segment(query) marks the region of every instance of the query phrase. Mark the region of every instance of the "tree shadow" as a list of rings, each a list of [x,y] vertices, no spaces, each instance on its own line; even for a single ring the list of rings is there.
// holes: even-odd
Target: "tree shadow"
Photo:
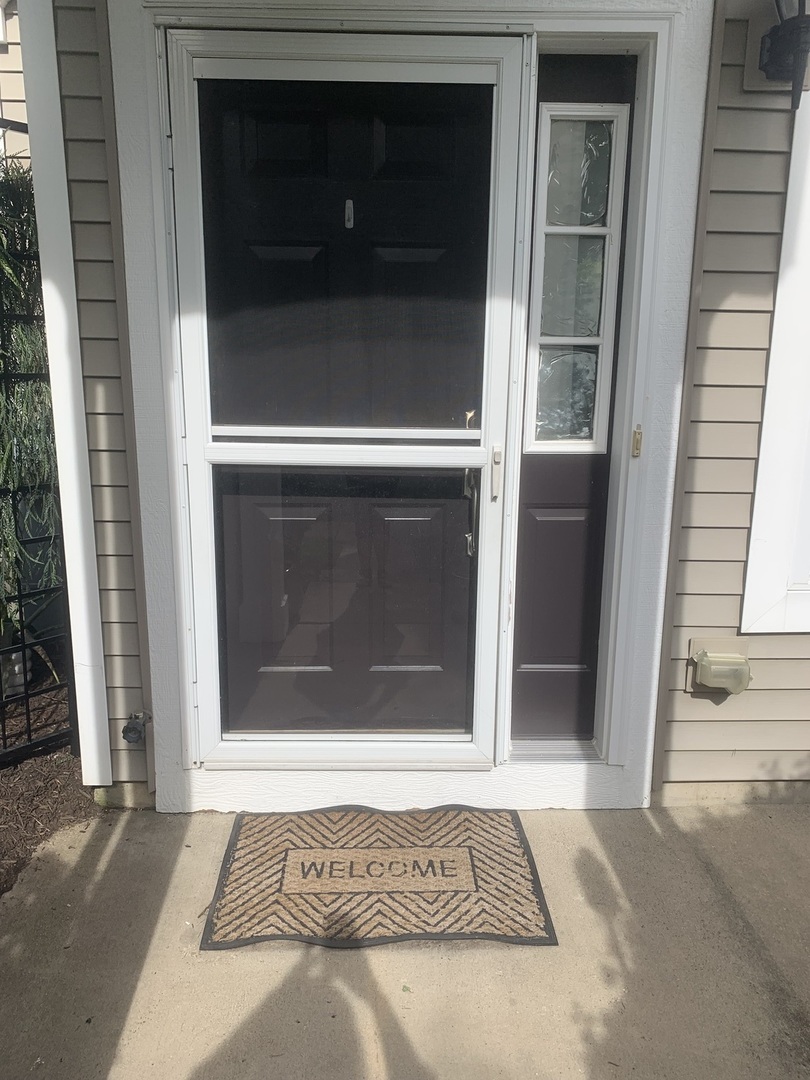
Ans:
[[[361,950],[332,951],[306,946],[304,952],[285,978],[190,1076],[189,1080],[219,1080],[223,1077],[239,1076],[240,1080],[266,1080],[274,1075],[289,1080],[306,1080],[318,1076],[357,1078],[368,1075],[382,1075],[388,1080],[438,1080],[438,1074],[427,1066],[410,1042]]]
[[[0,898],[0,991],[4,1027],[2,1076],[12,1078],[28,1076],[107,1077],[110,1073],[171,879],[184,844],[189,818],[164,816],[158,844],[148,830],[153,813],[111,813],[57,835],[36,856],[11,891]]]
[[[769,806],[634,812],[617,830],[615,814],[592,812],[588,816],[605,858],[581,847],[575,858],[575,870],[585,901],[601,920],[606,946],[600,974],[615,996],[608,1012],[595,1012],[583,1001],[576,1010],[589,1080],[631,1076],[665,1078],[729,1077],[783,1080],[810,1075],[810,931],[807,927],[806,898],[810,883],[810,864],[806,851],[807,806]]]

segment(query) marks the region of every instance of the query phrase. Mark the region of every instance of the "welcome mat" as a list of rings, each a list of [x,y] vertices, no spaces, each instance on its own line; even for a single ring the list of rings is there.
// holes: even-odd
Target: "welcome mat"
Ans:
[[[300,813],[256,815],[240,814],[236,819],[201,942],[204,950],[232,948],[262,941],[296,940],[334,947],[357,947],[415,939],[483,939],[530,945],[557,944],[533,859],[516,812],[451,806],[427,810],[388,813],[362,807],[340,807]]]

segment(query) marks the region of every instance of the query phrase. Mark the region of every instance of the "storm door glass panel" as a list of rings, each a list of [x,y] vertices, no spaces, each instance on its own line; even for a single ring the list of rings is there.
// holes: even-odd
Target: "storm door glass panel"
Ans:
[[[463,429],[480,426],[490,195],[492,92],[491,86],[208,80],[198,82],[211,406],[214,425]]]
[[[476,558],[474,554],[477,471],[433,470],[424,473],[371,469],[343,474],[333,469],[286,466],[214,468],[223,732],[435,732],[465,734],[471,731]]]

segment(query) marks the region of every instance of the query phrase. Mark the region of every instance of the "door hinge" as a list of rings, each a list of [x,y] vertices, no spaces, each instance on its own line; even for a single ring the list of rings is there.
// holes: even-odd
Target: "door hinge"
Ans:
[[[641,456],[642,441],[643,435],[641,424],[636,426],[632,434],[631,449],[631,456],[637,458]]]

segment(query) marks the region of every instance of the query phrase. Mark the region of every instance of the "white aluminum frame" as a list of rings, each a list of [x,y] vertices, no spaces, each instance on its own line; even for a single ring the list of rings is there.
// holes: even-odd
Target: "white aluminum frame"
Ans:
[[[498,300],[511,292],[515,225],[522,41],[514,38],[465,38],[254,34],[250,32],[169,30],[167,43],[174,185],[182,197],[175,200],[180,334],[184,398],[184,459],[188,488],[197,672],[191,692],[196,703],[196,760],[209,769],[231,762],[248,745],[251,762],[263,753],[268,764],[307,766],[333,757],[340,735],[305,740],[294,735],[247,740],[221,731],[213,478],[213,464],[323,465],[328,467],[471,468],[482,469],[478,549],[478,575],[472,735],[466,744],[449,737],[445,746],[417,734],[379,740],[372,737],[352,741],[352,760],[360,765],[481,767],[493,764],[497,670],[491,659],[497,653],[502,516],[500,501],[490,496],[489,447],[502,446],[506,435],[507,382],[496,374],[508,368],[511,308]],[[374,443],[280,442],[212,442],[219,428],[212,425],[207,350],[201,184],[196,79],[276,79],[485,84],[494,87],[488,280],[482,393],[481,446],[471,445],[454,431],[435,429],[434,443],[456,436],[452,445]],[[312,428],[268,429],[304,438]],[[341,436],[352,439],[357,429],[347,428]]]
[[[340,428],[245,425],[215,425],[210,429],[213,438],[292,439],[303,439],[321,441],[334,439],[339,440],[416,441],[427,441],[431,442],[454,441],[481,442],[481,429],[374,428],[344,427]]]
[[[541,10],[536,0],[516,0],[513,8],[493,11],[490,0],[467,0],[467,9],[403,8],[399,0],[382,0],[374,9],[354,0],[332,7],[306,2],[287,9],[271,0],[244,0],[230,7],[217,0],[108,0],[119,152],[139,476],[145,496],[142,505],[159,810],[297,809],[360,800],[391,809],[456,801],[517,808],[642,806],[649,800],[660,646],[691,262],[689,243],[697,196],[701,136],[712,12],[710,0],[646,0],[644,12],[627,0],[604,0],[598,11],[573,10],[573,0],[553,0]],[[509,377],[510,434],[504,448],[504,544],[501,595],[496,769],[460,772],[435,762],[433,768],[359,770],[353,758],[285,770],[244,752],[233,773],[191,768],[197,751],[191,740],[194,608],[189,567],[190,538],[184,490],[177,310],[174,277],[174,240],[169,197],[170,166],[161,27],[191,24],[198,26],[369,33],[538,34],[541,52],[635,53],[639,58],[629,193],[626,254],[609,497],[595,745],[601,760],[571,751],[564,761],[538,746],[536,760],[509,761],[509,712],[517,498],[524,395],[535,97],[535,43],[529,38],[523,60],[520,161],[513,292],[502,303],[512,307],[512,365]],[[644,425],[644,453],[630,460],[629,435],[637,423]]]
[[[599,453],[606,451],[610,425],[610,410],[618,288],[621,264],[621,240],[625,169],[627,153],[629,106],[597,104],[540,104],[535,181],[535,223],[533,245],[533,262],[527,359],[526,399],[524,423],[524,453]],[[551,124],[556,119],[583,120],[608,120],[613,122],[607,221],[604,227],[551,226],[546,224],[547,198],[547,172],[550,150]],[[571,336],[543,336],[540,331],[543,301],[543,280],[545,257],[545,237],[554,235],[603,236],[605,241],[599,335],[588,338]],[[599,349],[593,420],[593,438],[540,440],[535,438],[540,348],[566,346]]]

